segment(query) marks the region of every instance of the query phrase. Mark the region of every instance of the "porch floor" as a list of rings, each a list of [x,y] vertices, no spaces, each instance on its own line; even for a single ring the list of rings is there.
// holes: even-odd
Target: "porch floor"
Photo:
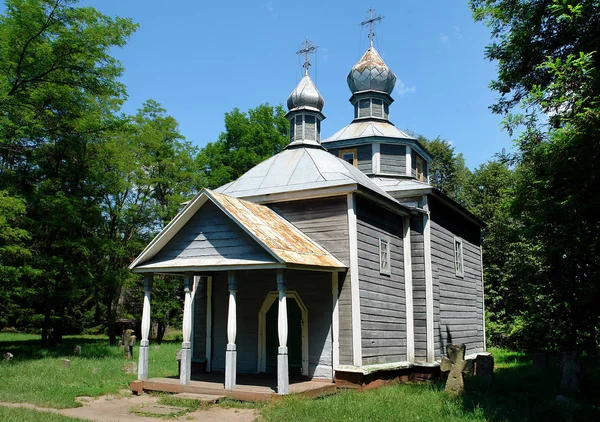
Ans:
[[[173,393],[188,393],[212,395],[243,401],[267,401],[283,397],[277,394],[277,381],[276,376],[272,376],[260,374],[237,374],[237,386],[234,391],[224,390],[224,373],[207,373],[192,376],[190,383],[182,386],[178,377],[158,378],[153,378],[143,381],[133,381],[130,386],[131,390],[139,394],[145,391],[155,391]],[[331,380],[303,379],[290,379],[290,394],[295,394],[306,397],[317,397],[332,394],[336,391],[336,386]]]

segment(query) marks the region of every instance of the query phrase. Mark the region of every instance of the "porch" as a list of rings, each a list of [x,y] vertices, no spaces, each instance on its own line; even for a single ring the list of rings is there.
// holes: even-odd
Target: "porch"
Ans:
[[[192,376],[190,381],[186,384],[181,384],[179,377],[159,378],[151,378],[147,380],[139,380],[131,382],[130,387],[133,392],[139,394],[145,391],[153,391],[171,393],[187,393],[209,395],[219,397],[226,397],[234,400],[247,401],[267,401],[282,398],[277,392],[277,378],[264,374],[238,374],[236,382],[236,390],[225,389],[223,373],[206,373]],[[312,398],[333,394],[336,390],[336,385],[329,380],[323,380],[299,378],[290,378],[289,383],[289,394]]]

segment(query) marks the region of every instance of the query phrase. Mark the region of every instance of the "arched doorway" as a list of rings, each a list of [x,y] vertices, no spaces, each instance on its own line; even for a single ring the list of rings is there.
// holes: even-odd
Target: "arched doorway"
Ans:
[[[286,292],[287,303],[288,325],[288,352],[289,372],[290,376],[308,375],[308,315],[306,307],[295,291]],[[278,333],[278,292],[269,292],[259,312],[259,331],[257,372],[277,374],[277,352],[279,344]]]

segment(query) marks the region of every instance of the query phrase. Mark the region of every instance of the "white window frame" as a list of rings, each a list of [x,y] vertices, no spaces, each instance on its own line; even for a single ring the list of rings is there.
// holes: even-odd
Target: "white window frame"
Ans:
[[[459,237],[454,237],[454,259],[455,275],[458,277],[464,278],[464,258],[463,239]]]
[[[389,239],[379,238],[379,254],[380,274],[391,275],[391,254],[390,241]]]

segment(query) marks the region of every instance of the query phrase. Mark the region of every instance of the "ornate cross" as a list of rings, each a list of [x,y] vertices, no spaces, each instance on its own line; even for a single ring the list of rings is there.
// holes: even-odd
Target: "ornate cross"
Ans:
[[[309,68],[311,65],[309,59],[309,54],[314,52],[314,51],[319,47],[315,45],[307,37],[305,42],[303,42],[300,50],[295,53],[299,55],[304,54],[305,56],[305,60],[302,66],[303,67],[305,68],[305,75],[308,75]]]
[[[373,41],[375,34],[373,30],[373,26],[384,18],[383,16],[373,16],[374,9],[370,8],[368,12],[369,12],[369,19],[365,21],[361,22],[361,26],[369,25],[369,33],[368,37],[370,40],[370,45],[372,48],[373,44]]]

